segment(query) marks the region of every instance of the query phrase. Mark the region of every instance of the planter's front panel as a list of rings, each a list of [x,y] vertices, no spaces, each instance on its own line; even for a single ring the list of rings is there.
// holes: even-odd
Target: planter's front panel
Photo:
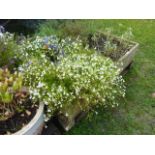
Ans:
[[[75,124],[75,120],[76,118],[82,111],[79,105],[80,104],[77,104],[73,105],[67,109],[63,110],[63,113],[62,111],[61,115],[58,116],[58,120],[61,125],[65,131],[69,131]]]

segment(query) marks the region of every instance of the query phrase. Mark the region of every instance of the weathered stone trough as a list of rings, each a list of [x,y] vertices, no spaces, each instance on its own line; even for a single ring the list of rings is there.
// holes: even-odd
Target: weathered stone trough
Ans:
[[[126,54],[121,57],[120,58],[116,63],[116,64],[120,69],[120,74],[131,64],[136,53],[139,46],[139,44],[135,42],[130,42],[133,44],[133,48],[132,46],[131,49],[125,53]]]

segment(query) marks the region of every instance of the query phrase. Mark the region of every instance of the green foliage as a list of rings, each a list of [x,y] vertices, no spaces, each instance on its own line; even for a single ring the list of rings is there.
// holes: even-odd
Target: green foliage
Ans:
[[[59,61],[60,58],[61,60],[64,56],[76,51],[79,51],[79,49],[83,48],[82,41],[78,38],[74,39],[74,40],[69,37],[62,39],[61,39],[54,35],[49,36],[43,37],[37,36],[32,39],[33,38],[28,38],[24,40],[21,46],[20,46],[23,51],[19,57],[21,60],[25,61],[25,60],[29,61],[29,57],[33,56],[36,57],[44,57],[44,56],[48,59],[49,59],[54,62],[57,61]]]
[[[81,52],[73,52],[69,54],[60,61],[55,64],[44,58],[40,59],[36,58],[31,58],[31,62],[28,66],[25,63],[22,67],[24,78],[25,85],[29,86],[30,93],[32,101],[38,101],[42,102],[48,106],[47,115],[47,120],[56,112],[60,113],[62,108],[69,107],[73,104],[80,104],[81,109],[85,111],[89,111],[92,107],[93,108],[100,106],[110,106],[114,107],[118,105],[116,101],[118,96],[125,96],[125,89],[123,84],[124,82],[121,76],[119,76],[119,71],[112,61],[109,59],[94,53],[93,51],[81,49]]]
[[[14,115],[16,111],[22,108],[22,104],[25,100],[28,94],[26,90],[23,89],[23,82],[22,84],[23,79],[22,75],[16,72],[13,74],[10,73],[8,69],[2,70],[1,68],[0,71],[0,120],[6,120]]]
[[[106,41],[104,45],[105,55],[108,56],[109,56],[116,52],[117,48],[117,44],[115,44],[109,41]]]
[[[90,33],[92,33],[94,32],[95,20],[90,20],[89,22],[85,22],[85,20],[47,20],[45,23],[41,24],[40,25],[38,32],[36,32],[38,36],[39,35],[44,36],[48,36],[52,34],[55,34],[63,38],[68,36],[77,38],[79,35],[82,38],[86,36]]]
[[[41,24],[40,25],[37,31],[37,35],[42,36],[51,36],[49,35],[54,34],[61,35],[62,32],[61,31],[64,24],[65,26],[66,21],[67,22],[71,20],[67,20],[59,19],[60,20],[54,19],[56,20],[47,20]]]
[[[39,101],[45,103],[43,104],[47,104],[49,103],[51,99],[51,94],[52,96],[50,89],[52,83],[56,80],[55,77],[56,76],[54,70],[53,71],[54,65],[50,60],[49,60],[45,58],[45,54],[44,57],[33,57],[29,57],[29,61],[28,63],[24,63],[19,69],[22,71],[24,78],[24,85],[29,86],[30,98],[35,102]],[[41,55],[43,56],[43,54]]]
[[[10,33],[6,32],[7,33],[4,33],[2,38],[0,38],[0,67],[4,67],[4,66],[12,70],[13,68],[18,66],[18,58],[17,60],[19,53],[20,55],[18,45],[17,46],[16,42],[14,38],[14,35]]]

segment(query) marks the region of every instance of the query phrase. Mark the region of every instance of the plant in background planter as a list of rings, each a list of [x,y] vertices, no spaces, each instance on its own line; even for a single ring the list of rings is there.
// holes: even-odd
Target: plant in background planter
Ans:
[[[16,73],[11,74],[8,69],[0,69],[0,127],[0,134],[13,134],[17,132],[18,130],[18,134],[22,134],[29,133],[26,131],[30,130],[30,124],[29,124],[37,112],[37,110],[39,106],[38,104],[31,102],[31,100],[29,98],[29,92],[27,88],[23,86],[23,77],[20,73],[14,72]],[[29,125],[29,129],[25,126],[27,126],[28,123]],[[22,133],[21,131],[22,129]]]
[[[88,43],[90,48],[93,48],[104,55],[105,56],[110,57],[117,65],[120,69],[120,73],[126,69],[131,63],[139,45],[136,43],[128,40],[133,36],[130,28],[129,30],[124,33],[120,38],[112,35],[109,33],[100,32],[92,35],[89,35],[88,39]]]

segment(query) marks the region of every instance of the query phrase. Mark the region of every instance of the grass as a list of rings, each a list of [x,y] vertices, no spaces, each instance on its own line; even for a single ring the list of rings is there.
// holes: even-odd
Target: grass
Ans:
[[[98,114],[90,121],[86,118],[82,120],[73,128],[65,134],[80,134],[78,135],[87,134],[94,134],[92,135],[99,134],[118,134],[116,135],[123,134],[155,134],[155,99],[151,97],[155,90],[155,42],[154,44],[155,38],[155,20],[78,20],[75,25],[78,25],[79,33],[84,34],[84,27],[87,27],[87,31],[86,33],[90,31],[94,32],[98,30],[104,30],[108,27],[113,29],[113,34],[119,35],[124,32],[131,26],[134,36],[133,40],[139,43],[140,45],[139,49],[136,56],[132,67],[124,77],[126,81],[127,91],[125,100],[120,100],[120,106],[116,109],[101,109]]]

